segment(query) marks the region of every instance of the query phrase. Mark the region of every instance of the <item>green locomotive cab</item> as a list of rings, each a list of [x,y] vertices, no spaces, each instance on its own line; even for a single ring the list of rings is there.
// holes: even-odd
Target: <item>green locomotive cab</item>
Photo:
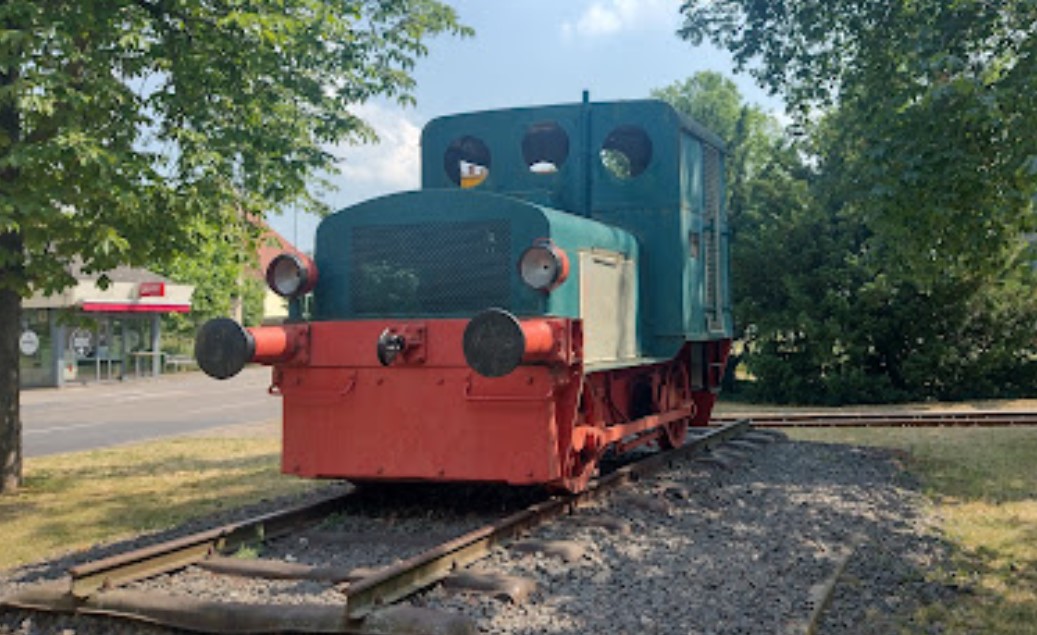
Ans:
[[[486,307],[500,307],[520,316],[547,315],[582,319],[585,323],[586,361],[589,366],[621,365],[674,357],[686,342],[729,340],[733,329],[729,287],[729,234],[723,202],[723,144],[718,138],[662,101],[646,100],[513,109],[456,115],[430,121],[422,135],[422,190],[366,201],[326,220],[318,231],[316,254],[322,280],[317,289],[316,319],[354,319],[366,316],[469,316]],[[538,240],[549,240],[569,256],[571,271],[566,282],[545,293],[523,284],[518,264],[522,253]]]

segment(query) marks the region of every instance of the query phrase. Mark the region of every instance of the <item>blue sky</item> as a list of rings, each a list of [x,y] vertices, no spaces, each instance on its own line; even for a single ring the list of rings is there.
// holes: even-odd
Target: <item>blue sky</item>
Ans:
[[[441,37],[429,42],[430,56],[420,59],[415,70],[417,106],[405,109],[381,100],[356,107],[356,112],[374,126],[382,140],[378,145],[335,148],[341,173],[332,179],[339,189],[324,196],[334,210],[389,192],[418,188],[420,184],[419,139],[421,127],[433,117],[467,111],[580,101],[583,89],[589,90],[592,101],[647,97],[650,90],[681,80],[701,70],[713,70],[732,76],[747,99],[775,112],[781,104],[756,86],[748,76],[735,76],[729,54],[708,46],[695,47],[677,38],[680,0],[447,0],[457,11],[462,22],[476,29],[476,36],[465,39]],[[273,227],[304,250],[311,250],[318,218],[303,214],[286,214],[269,218]]]

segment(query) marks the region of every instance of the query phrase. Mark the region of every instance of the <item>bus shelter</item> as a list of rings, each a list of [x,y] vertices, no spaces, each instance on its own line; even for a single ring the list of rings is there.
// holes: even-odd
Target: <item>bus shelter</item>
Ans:
[[[58,294],[46,295],[38,294],[23,302],[20,365],[22,387],[59,387],[67,383],[130,379],[160,375],[162,371],[161,316],[170,313],[185,313],[191,310],[192,286],[178,284],[146,270],[125,267],[106,272],[110,283],[103,289],[98,283],[99,275],[86,275],[74,272],[77,280],[75,285]]]

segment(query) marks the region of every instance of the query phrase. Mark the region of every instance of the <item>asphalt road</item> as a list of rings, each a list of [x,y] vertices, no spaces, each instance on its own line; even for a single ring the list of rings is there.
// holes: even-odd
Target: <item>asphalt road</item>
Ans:
[[[250,367],[232,379],[217,381],[197,372],[168,375],[159,378],[51,389],[27,390],[21,392],[21,416],[23,428],[23,454],[28,457],[79,451],[164,437],[177,436],[225,426],[276,421],[281,418],[281,399],[267,394],[271,371],[264,367]]]

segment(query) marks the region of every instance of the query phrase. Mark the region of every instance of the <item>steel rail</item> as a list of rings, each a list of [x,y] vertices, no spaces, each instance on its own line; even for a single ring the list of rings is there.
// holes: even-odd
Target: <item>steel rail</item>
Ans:
[[[186,567],[202,560],[215,553],[230,551],[245,545],[284,535],[324,518],[341,507],[342,502],[349,497],[348,493],[325,497],[312,503],[297,506],[234,523],[74,567],[69,570],[71,594],[80,599],[105,588],[112,588]]]
[[[294,631],[299,623],[310,624],[310,632],[346,632],[340,610],[333,614],[308,607],[283,607],[275,611],[262,606],[199,601],[193,598],[174,598],[153,593],[122,590],[118,587],[134,581],[170,572],[201,562],[210,556],[248,544],[283,535],[321,520],[340,508],[352,492],[324,497],[308,504],[300,505],[73,567],[66,582],[58,581],[29,587],[11,596],[0,599],[0,608],[118,617],[201,632],[230,633]]]
[[[890,411],[888,412],[860,413],[839,412],[835,413],[801,413],[745,415],[757,427],[767,428],[818,427],[1000,427],[1037,425],[1037,412],[1027,411],[1010,412],[994,411],[963,412],[959,411]],[[716,417],[715,422],[726,422],[735,420],[727,417]]]
[[[40,585],[0,601],[0,607],[111,616],[207,633],[366,633],[363,621],[375,611],[440,581],[455,570],[488,555],[495,545],[501,544],[538,525],[599,498],[623,484],[659,470],[678,459],[706,451],[740,435],[751,428],[748,419],[718,427],[692,428],[689,434],[701,433],[678,449],[653,454],[592,481],[587,490],[579,494],[555,497],[464,535],[397,564],[389,566],[359,580],[342,582],[336,586],[344,597],[344,605],[295,605],[288,607],[210,601],[169,596],[152,592],[124,590],[117,588],[129,582],[182,568],[243,544],[283,534],[335,511],[347,495],[330,497],[316,503],[266,515],[73,568],[70,572],[71,585]]]

